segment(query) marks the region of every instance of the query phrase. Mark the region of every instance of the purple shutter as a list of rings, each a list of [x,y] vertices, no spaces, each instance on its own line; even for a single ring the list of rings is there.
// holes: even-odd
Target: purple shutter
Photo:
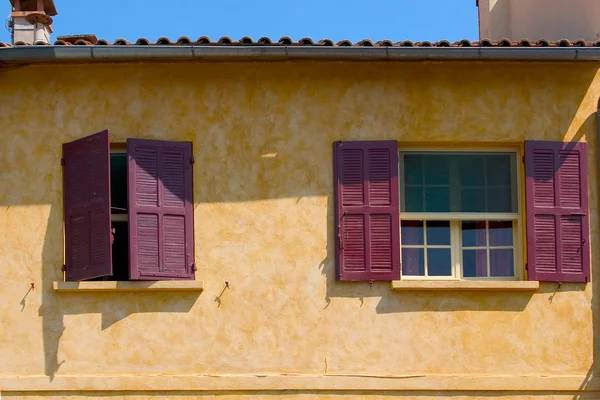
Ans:
[[[560,282],[588,282],[590,278],[590,263],[587,170],[587,150],[585,142],[573,143],[534,141],[525,141],[526,198],[527,216],[527,260],[529,280]]]
[[[355,142],[334,142],[334,171],[336,254],[336,274],[338,280],[359,281],[368,281],[373,280],[388,281],[400,279],[398,156],[397,141],[357,141]]]
[[[111,249],[110,167],[110,143],[108,131],[104,131],[63,145],[64,212],[65,226],[66,281],[74,281],[89,279],[112,274]]]
[[[192,179],[192,144],[188,142],[174,142],[149,140],[127,139],[128,161],[128,193],[130,249],[130,280],[176,280],[194,279],[194,260]]]

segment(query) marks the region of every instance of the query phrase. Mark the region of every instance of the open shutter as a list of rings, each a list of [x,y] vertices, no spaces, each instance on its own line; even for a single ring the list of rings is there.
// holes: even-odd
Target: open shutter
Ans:
[[[353,141],[353,142],[334,142],[334,181],[335,203],[336,251],[336,274],[338,280],[361,281],[369,281],[373,280],[388,281],[400,279],[399,232],[398,150],[396,141]]]
[[[194,260],[192,180],[192,144],[188,142],[173,142],[149,140],[127,139],[128,161],[128,187],[130,254],[130,280],[175,280],[194,279]]]
[[[588,210],[587,163],[587,150],[585,142],[573,143],[534,141],[525,141],[526,198],[527,216],[527,256],[528,276],[530,280],[558,282],[588,282],[590,277],[589,225]]]
[[[104,131],[63,145],[64,212],[65,224],[66,281],[74,281],[89,279],[112,274],[111,249],[110,166],[110,144],[108,131]]]

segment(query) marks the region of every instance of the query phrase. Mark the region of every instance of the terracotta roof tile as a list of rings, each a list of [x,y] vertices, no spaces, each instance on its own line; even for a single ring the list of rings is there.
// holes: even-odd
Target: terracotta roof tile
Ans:
[[[79,41],[81,40],[89,42],[92,45],[97,44],[98,40],[95,34],[79,34],[77,35],[72,35],[58,36],[57,40],[54,44],[58,44],[58,42],[62,42],[66,43],[75,44]]]
[[[572,41],[565,39],[558,41],[549,41],[545,39],[534,40],[524,39],[515,42],[508,39],[493,41],[486,39],[479,41],[472,41],[465,39],[451,43],[447,40],[441,40],[436,42],[424,41],[415,42],[408,40],[393,42],[389,40],[382,40],[374,42],[368,38],[354,43],[349,40],[341,40],[336,43],[330,39],[323,39],[316,41],[307,37],[294,41],[289,37],[285,36],[275,40],[265,37],[255,40],[248,36],[243,37],[237,41],[226,36],[213,40],[206,36],[202,36],[194,41],[188,37],[181,37],[175,41],[165,37],[161,37],[154,42],[146,38],[140,38],[131,43],[123,38],[116,39],[113,43],[103,39],[97,39],[94,34],[87,35],[80,35],[60,36],[53,44],[58,46],[62,45],[113,46],[144,45],[187,46],[191,45],[200,46],[326,46],[381,47],[600,47],[600,41],[587,41],[580,39]],[[0,42],[0,48],[13,46],[8,43]],[[14,46],[32,45],[29,43],[17,42]],[[43,45],[41,42],[34,45]]]
[[[192,42],[190,38],[186,37],[181,37],[177,40],[176,44],[183,45],[190,45]]]

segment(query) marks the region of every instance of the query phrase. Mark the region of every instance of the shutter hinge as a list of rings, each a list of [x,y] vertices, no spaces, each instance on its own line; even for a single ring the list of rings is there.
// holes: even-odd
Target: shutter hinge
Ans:
[[[65,166],[66,163],[64,158],[61,158],[60,163],[61,161],[61,166]]]
[[[62,265],[61,271],[64,272],[66,272],[66,265]]]
[[[525,263],[525,269],[527,272],[528,268],[528,263]]]
[[[192,263],[191,266],[192,271],[195,271],[193,272],[197,271],[197,267],[195,263]]]
[[[522,163],[525,163],[525,156],[522,156]]]
[[[190,159],[190,163],[193,164],[195,163],[195,160],[193,156],[191,156]]]

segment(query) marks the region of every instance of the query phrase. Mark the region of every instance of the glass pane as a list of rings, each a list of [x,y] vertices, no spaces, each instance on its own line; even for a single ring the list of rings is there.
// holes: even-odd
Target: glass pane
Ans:
[[[463,276],[467,278],[470,277],[487,277],[487,250],[463,250]]]
[[[423,154],[411,153],[402,153],[404,164],[404,186],[401,191],[405,199],[404,211],[413,212],[495,212],[512,213],[517,211],[517,201],[515,168],[516,158],[515,154],[507,153],[485,153],[432,152]],[[417,191],[422,188],[422,192]]]
[[[111,213],[116,214],[126,214],[128,198],[127,187],[127,153],[119,154],[110,154],[110,172],[111,206],[112,208]]]
[[[422,177],[423,173],[422,168],[422,155],[413,155],[405,154],[403,158],[404,160],[404,178],[405,184],[422,184],[423,182]]]
[[[425,183],[427,185],[449,185],[449,155],[438,154],[436,155],[431,155],[423,156],[423,163]]]
[[[424,248],[402,248],[402,274],[408,276],[424,276]]]
[[[490,270],[491,276],[498,277],[514,277],[514,255],[512,249],[490,249]]]
[[[507,154],[505,155],[487,155],[486,158],[487,163],[486,167],[487,179],[487,185],[502,185],[511,186],[511,156]]]
[[[461,189],[461,205],[460,212],[485,212],[485,188],[480,188]]]
[[[424,224],[423,221],[401,221],[401,241],[402,245],[424,245],[424,233],[423,228]]]
[[[427,258],[428,276],[452,276],[451,257],[451,250],[446,248],[440,249],[431,249],[431,248],[427,250]]]
[[[513,205],[511,189],[508,185],[505,187],[500,187],[488,188],[487,191],[488,207],[487,212],[500,212],[505,213],[516,212],[516,210],[513,210]]]
[[[427,221],[426,225],[427,233],[427,245],[450,245],[450,221]]]
[[[489,221],[489,246],[513,246],[513,221]]]
[[[424,212],[423,186],[411,186],[409,187],[405,187],[402,193],[404,196],[404,211],[409,212]]]
[[[462,247],[480,247],[478,246],[486,247],[486,221],[462,221]]]
[[[464,155],[458,156],[459,166],[460,187],[485,186],[485,160],[484,156],[478,155]]]
[[[425,187],[425,212],[450,212],[450,193],[448,187]]]

